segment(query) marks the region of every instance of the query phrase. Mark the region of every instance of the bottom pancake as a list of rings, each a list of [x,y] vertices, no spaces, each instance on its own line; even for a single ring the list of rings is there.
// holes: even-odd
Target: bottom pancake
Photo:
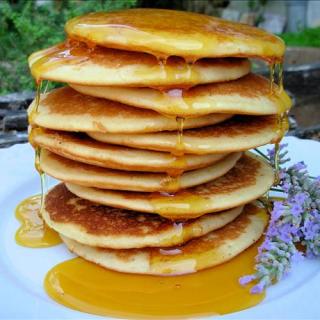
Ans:
[[[160,275],[173,275],[191,273],[223,263],[231,259],[246,249],[258,240],[262,235],[267,224],[268,218],[266,210],[255,205],[251,204],[245,206],[244,212],[232,222],[217,231],[213,231],[202,237],[191,240],[185,244],[177,247],[163,248],[121,249],[121,250],[92,247],[81,244],[64,236],[61,236],[69,250],[82,257],[103,267],[121,272]]]
[[[211,231],[222,227],[234,220],[242,211],[242,206],[218,213],[205,215],[199,218],[186,221],[174,222],[157,215],[142,213],[100,205],[80,198],[71,193],[63,184],[59,184],[50,190],[46,197],[45,204],[42,214],[45,221],[49,226],[61,234],[84,244],[92,246],[122,249],[146,247],[164,247],[178,245],[196,237],[202,236]]]

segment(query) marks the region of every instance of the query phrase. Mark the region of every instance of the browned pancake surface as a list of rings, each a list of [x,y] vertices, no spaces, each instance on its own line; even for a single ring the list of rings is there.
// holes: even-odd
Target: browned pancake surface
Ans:
[[[184,135],[190,137],[234,137],[238,135],[248,134],[248,135],[252,134],[257,133],[265,129],[273,126],[276,131],[277,127],[277,116],[273,115],[263,116],[255,116],[239,115],[216,125],[195,129],[189,129],[184,131]]]
[[[171,221],[158,215],[148,214],[122,209],[113,208],[108,206],[100,205],[94,203],[80,198],[71,193],[62,183],[56,186],[47,194],[45,202],[45,210],[49,213],[51,221],[62,223],[73,223],[78,225],[85,229],[89,234],[100,235],[134,235],[139,236],[155,234],[173,227],[171,226],[181,227],[182,222]],[[187,224],[194,221],[190,220],[182,224]]]
[[[186,256],[190,255],[190,256],[212,250],[219,247],[228,240],[236,239],[240,235],[243,233],[250,223],[250,216],[256,215],[261,208],[250,204],[245,206],[243,212],[235,220],[223,227],[198,238],[190,240],[182,245],[166,248],[142,248],[143,252],[151,254],[151,260],[154,255],[158,262],[159,258],[163,262],[167,260],[169,261],[173,259],[176,254],[178,259],[181,255]],[[142,249],[125,249],[114,250],[107,248],[108,252],[112,251],[120,259],[124,261],[128,261],[138,252]],[[106,249],[99,248],[102,252]]]
[[[237,238],[241,234],[242,234],[250,222],[249,216],[256,214],[259,208],[248,203],[245,208],[242,214],[239,215],[232,223],[228,224],[224,227],[209,233],[204,236],[194,240],[190,240],[187,244],[183,246],[182,251],[186,254],[190,254],[200,252],[202,252],[219,247],[224,241]]]
[[[223,176],[208,183],[191,188],[189,192],[193,194],[198,194],[204,196],[210,194],[220,193],[219,194],[227,193],[256,184],[257,174],[261,166],[261,162],[253,158],[246,155],[243,155],[234,167]]]
[[[222,95],[224,96],[234,94],[246,97],[252,98],[270,95],[270,80],[260,75],[251,73],[239,79],[226,82],[222,82],[207,84],[199,85],[192,88],[183,92],[183,96],[186,98],[205,96],[212,95]]]
[[[257,160],[244,154],[238,161],[235,166],[224,175],[214,180],[204,184],[179,191],[174,194],[174,198],[177,199],[195,195],[201,195],[204,199],[206,195],[223,194],[227,194],[232,192],[255,184],[257,179],[257,175],[260,167],[261,167],[261,163]],[[139,192],[121,191],[121,195],[128,199],[143,198],[147,197],[145,192]],[[162,198],[167,196],[170,197],[170,194],[162,193],[158,193],[150,193],[150,198],[153,199]]]
[[[106,116],[110,116],[119,115],[124,117],[136,117],[149,119],[151,117],[156,117],[160,114],[154,111],[145,109],[130,107],[130,106],[106,99],[98,98],[82,94],[69,87],[65,87],[49,92],[41,101],[41,105],[47,108],[49,113],[57,113],[63,115],[79,115],[86,114],[92,116],[97,116],[101,115]]]
[[[159,60],[153,55],[146,53],[121,50],[97,46],[93,47],[88,47],[85,43],[73,41],[56,45],[44,51],[41,59],[35,62],[35,63],[32,67],[33,69],[42,68],[46,69],[49,65],[62,63],[65,64],[80,64],[89,60],[94,64],[114,69],[132,65],[159,66]],[[204,58],[195,62],[195,65],[206,67],[206,66],[229,67],[237,65],[246,59],[238,58]],[[176,56],[172,56],[167,59],[165,65],[177,68],[185,67],[186,63],[184,59]]]

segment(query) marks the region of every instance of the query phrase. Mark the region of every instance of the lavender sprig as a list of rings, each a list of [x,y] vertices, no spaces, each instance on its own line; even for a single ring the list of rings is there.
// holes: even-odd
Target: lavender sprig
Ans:
[[[279,182],[278,189],[280,186],[287,197],[282,201],[274,201],[268,228],[265,234],[265,240],[259,248],[255,268],[256,272],[252,275],[243,276],[239,280],[240,284],[244,285],[254,281],[258,283],[251,288],[251,293],[260,293],[267,287],[283,278],[290,270],[293,262],[301,259],[305,257],[316,257],[320,256],[320,178],[311,178],[308,173],[306,166],[302,161],[286,169],[282,166],[291,159],[287,158],[286,145],[280,145],[280,151],[279,160],[281,168],[279,174],[280,181]],[[275,158],[275,150],[268,150],[269,161],[274,164]],[[300,252],[297,248],[297,243],[301,243],[306,249],[305,253]]]

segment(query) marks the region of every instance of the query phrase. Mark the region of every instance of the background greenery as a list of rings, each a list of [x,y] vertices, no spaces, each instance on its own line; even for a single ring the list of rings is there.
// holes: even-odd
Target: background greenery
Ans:
[[[75,16],[94,11],[108,11],[134,7],[150,7],[173,8],[182,10],[201,11],[211,14],[215,14],[215,9],[219,7],[225,7],[229,1],[225,0],[210,0],[211,12],[206,12],[207,8],[197,8],[205,2],[198,2],[191,0],[66,0],[44,1],[39,6],[32,0],[0,0],[0,94],[34,89],[34,83],[30,75],[27,64],[27,59],[28,55],[35,51],[63,41],[64,37],[64,25],[67,20]],[[307,29],[297,34],[283,34],[282,36],[288,45],[301,46],[311,46],[320,47],[320,28],[315,29]]]
[[[34,83],[30,75],[27,64],[27,58],[32,52],[44,48],[64,40],[64,25],[67,20],[75,16],[94,11],[107,11],[133,7],[137,5],[137,0],[88,0],[90,1],[72,0],[48,1],[36,6],[36,2],[31,0],[22,0],[13,2],[6,0],[0,0],[0,94],[18,91],[29,90],[34,90]]]

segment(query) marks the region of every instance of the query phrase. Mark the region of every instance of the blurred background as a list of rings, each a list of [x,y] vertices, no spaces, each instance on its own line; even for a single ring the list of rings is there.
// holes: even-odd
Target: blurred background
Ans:
[[[64,40],[64,25],[67,20],[75,16],[94,11],[112,11],[127,8],[141,7],[150,8],[162,8],[184,10],[207,14],[260,27],[278,35],[283,38],[288,47],[285,62],[285,87],[294,100],[294,106],[290,114],[291,125],[289,134],[304,138],[308,138],[320,140],[320,0],[0,0],[0,147],[8,146],[14,143],[25,142],[27,138],[27,119],[25,110],[33,98],[35,87],[27,66],[27,58],[30,53]],[[257,72],[264,74],[268,69],[262,64],[256,62],[254,66]]]

